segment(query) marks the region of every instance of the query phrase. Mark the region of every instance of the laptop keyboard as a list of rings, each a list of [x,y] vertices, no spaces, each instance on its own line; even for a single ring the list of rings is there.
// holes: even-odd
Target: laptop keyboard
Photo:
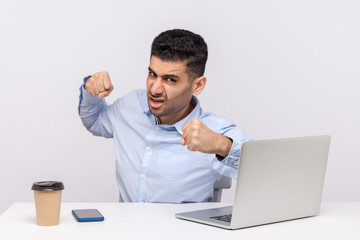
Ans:
[[[210,217],[210,219],[220,220],[218,221],[224,221],[230,223],[231,223],[231,220],[232,214],[229,214],[227,215],[218,216]]]

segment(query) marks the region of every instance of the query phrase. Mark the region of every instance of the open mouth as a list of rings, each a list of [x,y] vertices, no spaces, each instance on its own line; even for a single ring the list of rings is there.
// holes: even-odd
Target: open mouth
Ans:
[[[165,102],[163,101],[165,100],[156,99],[150,99],[153,101],[157,103]]]
[[[151,107],[155,108],[159,108],[163,105],[165,100],[164,99],[160,99],[154,98],[149,96],[150,103]]]

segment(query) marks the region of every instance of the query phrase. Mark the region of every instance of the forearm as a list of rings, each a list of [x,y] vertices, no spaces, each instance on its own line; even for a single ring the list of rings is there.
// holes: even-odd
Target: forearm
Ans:
[[[218,139],[216,142],[215,147],[215,154],[219,156],[219,157],[223,159],[228,156],[229,153],[231,149],[233,141],[229,138],[223,135],[219,134],[218,135]]]
[[[238,168],[240,158],[241,150],[242,145],[244,142],[251,141],[251,137],[250,139],[242,130],[238,128],[235,128],[225,133],[227,137],[231,142],[231,146],[229,151],[227,155],[226,155],[224,159],[219,159],[217,160],[221,160],[222,163],[229,166],[233,168]]]

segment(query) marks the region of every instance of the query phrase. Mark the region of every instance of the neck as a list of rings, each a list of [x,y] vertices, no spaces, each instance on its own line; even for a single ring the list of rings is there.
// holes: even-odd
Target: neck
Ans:
[[[174,114],[168,116],[164,116],[160,117],[159,118],[161,124],[165,124],[172,125],[188,116],[193,110],[195,108],[196,104],[195,100],[193,98],[190,103],[184,108],[178,112]]]

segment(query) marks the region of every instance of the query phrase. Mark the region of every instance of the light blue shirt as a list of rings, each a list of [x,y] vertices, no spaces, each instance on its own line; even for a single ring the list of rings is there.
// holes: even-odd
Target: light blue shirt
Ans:
[[[122,200],[126,202],[163,202],[174,203],[211,201],[213,185],[220,176],[220,174],[236,178],[238,165],[242,143],[251,140],[244,132],[227,119],[210,113],[204,113],[198,100],[194,95],[196,106],[188,116],[173,125],[156,125],[155,117],[149,110],[145,90],[135,90],[116,100],[113,104],[109,105],[104,100],[97,97],[92,97],[82,86],[80,89],[79,114],[84,125],[93,135],[114,139],[114,144],[116,159],[116,171],[117,183]],[[215,154],[207,154],[188,150],[186,146],[181,146],[182,125],[195,118],[200,119],[208,128],[217,133],[227,136],[233,140],[232,147],[227,157],[220,161],[216,158]]]

